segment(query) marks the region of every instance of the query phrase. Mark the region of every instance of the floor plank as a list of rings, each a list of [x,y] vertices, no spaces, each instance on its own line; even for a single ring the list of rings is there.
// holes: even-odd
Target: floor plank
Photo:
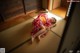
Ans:
[[[66,12],[67,12],[67,8],[61,7],[54,9],[49,12],[53,12],[52,13],[63,18],[65,18]]]

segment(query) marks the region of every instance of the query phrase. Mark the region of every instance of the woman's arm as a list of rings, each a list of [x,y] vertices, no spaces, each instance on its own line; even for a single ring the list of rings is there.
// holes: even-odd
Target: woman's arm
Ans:
[[[42,29],[35,34],[34,35],[35,37],[41,34],[46,31],[46,27],[42,25],[41,28]]]

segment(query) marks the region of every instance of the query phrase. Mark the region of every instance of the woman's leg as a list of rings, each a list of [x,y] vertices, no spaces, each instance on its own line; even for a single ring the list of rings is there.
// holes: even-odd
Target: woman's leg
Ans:
[[[32,36],[31,38],[32,44],[33,42],[35,38],[35,37]]]
[[[40,31],[35,34],[31,37],[31,38],[32,43],[37,36],[40,41],[40,38],[41,34],[42,35],[45,30],[43,29],[40,30]]]
[[[56,24],[52,24],[51,26],[47,27],[47,30],[51,30],[51,28],[56,26]]]
[[[36,37],[37,37],[37,33],[31,36],[31,42],[33,43]]]
[[[45,34],[49,31],[46,30],[44,31],[39,35],[38,36],[39,41],[40,40],[42,35],[43,37],[44,35]]]
[[[45,26],[42,25],[41,27],[42,29],[32,36],[35,36],[33,37],[32,38],[32,43],[36,37],[39,36],[38,38],[40,39],[40,36],[38,35],[40,35],[46,30]]]

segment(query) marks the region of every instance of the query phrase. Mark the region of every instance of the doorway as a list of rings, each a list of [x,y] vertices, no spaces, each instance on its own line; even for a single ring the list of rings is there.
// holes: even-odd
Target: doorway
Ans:
[[[54,14],[60,17],[65,19],[66,14],[68,9],[69,4],[70,3],[66,1],[68,0],[64,1],[66,0],[52,0],[50,3],[49,1],[50,5],[50,11]],[[51,3],[52,3],[52,4],[51,5]]]
[[[49,12],[53,15],[48,14],[51,16],[55,18],[56,18],[57,22],[55,23],[57,24],[56,27],[52,28],[51,30],[61,38],[66,24],[67,20],[67,13],[69,6],[69,2],[66,1],[68,0],[64,1],[66,0],[48,0],[48,8]]]

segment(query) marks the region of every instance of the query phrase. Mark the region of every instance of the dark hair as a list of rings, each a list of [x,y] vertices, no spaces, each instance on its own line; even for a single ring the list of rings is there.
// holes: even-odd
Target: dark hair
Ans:
[[[52,22],[51,20],[52,24],[55,24],[57,20],[53,17],[52,18]]]

